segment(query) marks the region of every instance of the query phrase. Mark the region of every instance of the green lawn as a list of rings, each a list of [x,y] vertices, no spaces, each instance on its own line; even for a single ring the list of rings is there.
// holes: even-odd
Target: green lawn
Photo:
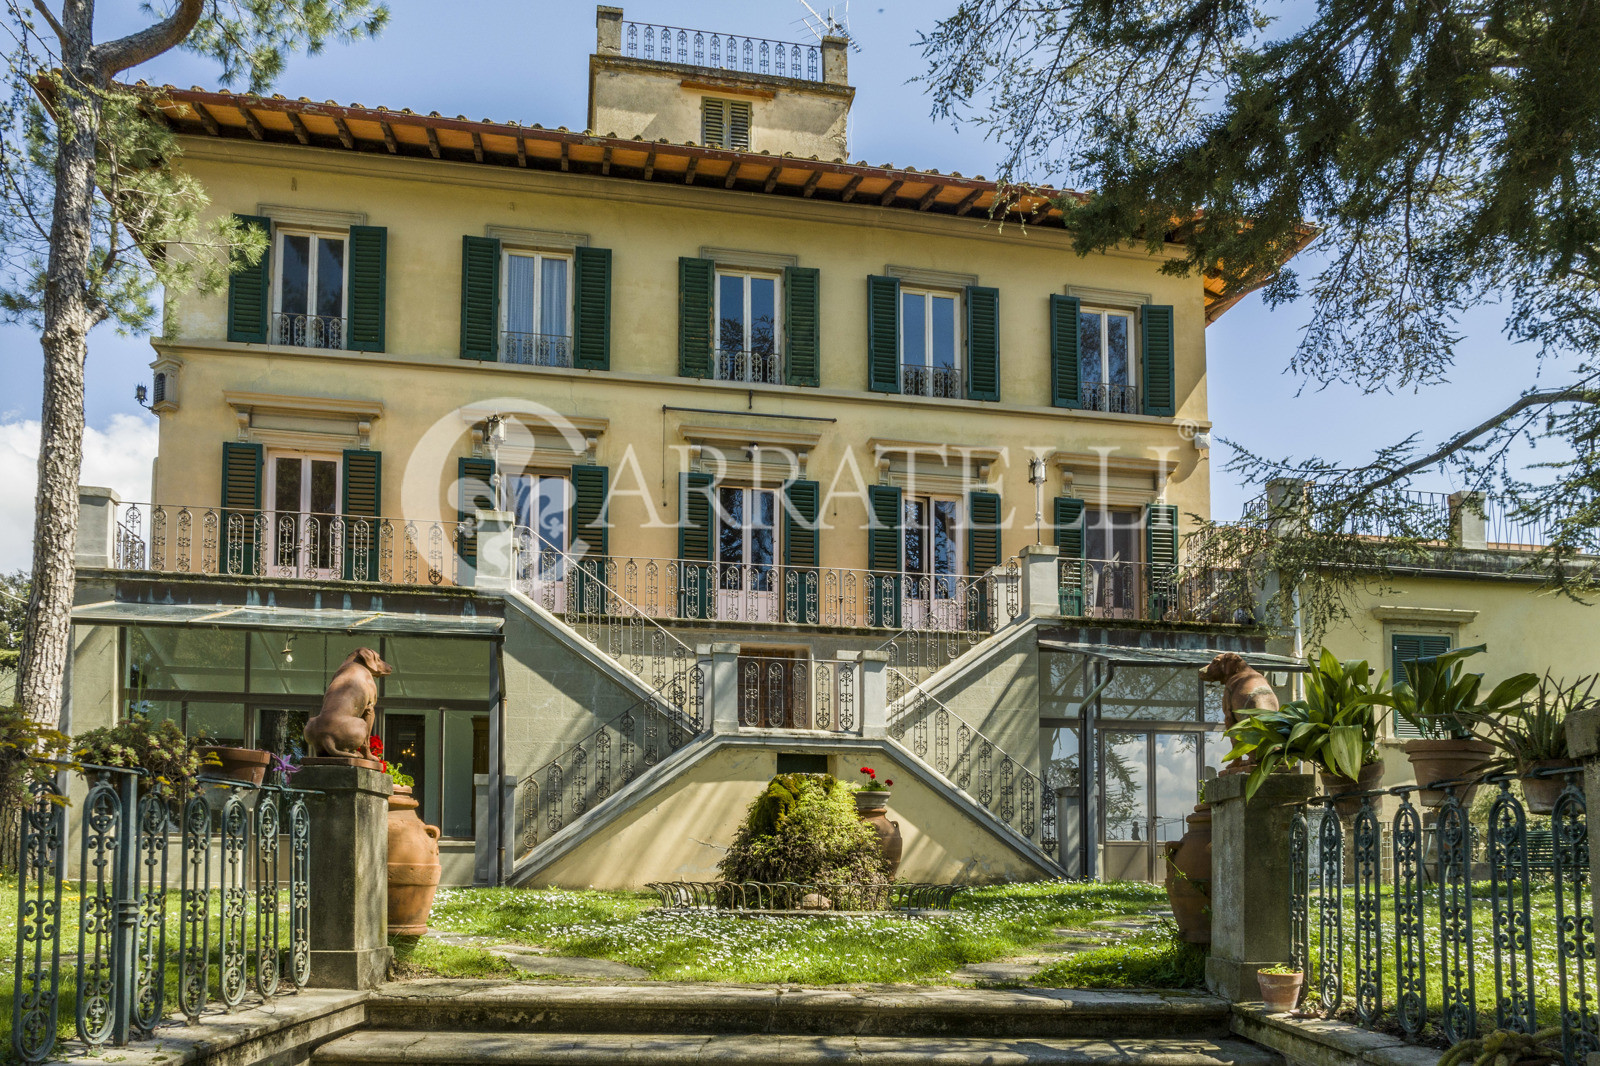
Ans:
[[[1060,941],[1056,928],[1086,928],[1091,921],[1147,913],[1167,902],[1162,886],[1142,883],[1046,882],[977,889],[959,895],[948,917],[842,916],[796,918],[744,917],[723,913],[661,913],[653,894],[591,891],[495,889],[440,890],[430,924],[435,932],[546,948],[557,954],[609,959],[634,966],[661,980],[820,984],[900,982],[940,983],[965,964],[1033,953],[1039,945]],[[1048,980],[1104,987],[1147,985],[1179,987],[1197,984],[1199,951],[1174,942],[1160,927],[1053,966]],[[406,972],[469,976],[514,973],[505,962],[478,948],[444,943],[433,937],[394,939]]]

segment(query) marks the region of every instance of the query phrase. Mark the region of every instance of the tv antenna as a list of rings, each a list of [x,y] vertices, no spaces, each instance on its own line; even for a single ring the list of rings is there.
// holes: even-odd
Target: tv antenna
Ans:
[[[821,12],[808,0],[798,0],[807,13],[799,20],[812,35],[819,41],[828,36],[840,37],[848,41],[851,50],[860,53],[860,46],[850,33],[848,10],[850,0],[846,0],[840,5],[831,6]]]

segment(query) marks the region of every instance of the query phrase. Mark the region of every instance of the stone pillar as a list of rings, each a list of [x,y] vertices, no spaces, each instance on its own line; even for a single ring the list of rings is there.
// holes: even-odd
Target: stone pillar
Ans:
[[[1581,761],[1583,768],[1582,782],[1587,810],[1600,811],[1600,708],[1589,707],[1578,711],[1566,717],[1565,726],[1570,756]],[[1596,884],[1595,877],[1600,875],[1600,817],[1586,818],[1588,829],[1591,885]],[[1600,928],[1600,892],[1593,893],[1592,910],[1596,928]],[[1600,1056],[1590,1056],[1592,1061]]]
[[[106,487],[78,486],[80,512],[75,545],[75,566],[79,568],[112,568],[115,564],[116,550],[117,510],[122,501],[115,491]]]
[[[310,818],[310,850],[313,871],[310,912],[311,986],[363,990],[385,982],[392,954],[387,942],[387,815],[393,780],[381,771],[353,765],[305,764],[295,776],[294,786],[322,793],[306,797]]]
[[[476,546],[477,550],[473,586],[480,589],[503,590],[510,589],[514,583],[515,556],[514,535],[515,515],[511,511],[475,511]]]
[[[887,675],[889,654],[881,651],[862,651],[857,656],[861,672],[859,688],[862,734],[863,738],[883,738],[887,736]]]
[[[1061,617],[1059,559],[1059,548],[1047,545],[1030,544],[1021,549],[1021,598],[1022,618],[1029,620]]]
[[[1488,547],[1487,523],[1485,513],[1486,495],[1480,492],[1455,492],[1448,497],[1450,516],[1450,542],[1453,547],[1482,550]]]
[[[1247,774],[1231,774],[1208,781],[1205,794],[1212,808],[1211,951],[1206,967],[1206,984],[1211,991],[1236,1003],[1260,999],[1255,974],[1259,968],[1290,961],[1290,878],[1289,831],[1294,805],[1315,794],[1315,778],[1307,774],[1271,774],[1247,805],[1244,797]]]
[[[622,24],[624,12],[621,7],[599,6],[596,10],[597,38],[596,55],[620,55],[622,50]]]
[[[482,886],[494,884],[496,871],[495,840],[494,827],[491,815],[491,786],[494,776],[490,774],[475,774],[473,778],[474,788],[474,885]]]
[[[697,648],[698,655],[709,654],[712,659],[710,685],[712,731],[717,734],[736,733],[740,728],[739,705],[738,655],[739,645],[735,643],[715,643]]]
[[[823,38],[821,43],[823,80],[825,84],[848,85],[848,38],[830,35]]]

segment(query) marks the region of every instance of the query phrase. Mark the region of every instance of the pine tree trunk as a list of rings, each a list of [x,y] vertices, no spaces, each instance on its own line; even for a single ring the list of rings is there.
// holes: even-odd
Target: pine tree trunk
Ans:
[[[98,319],[90,300],[88,279],[99,113],[99,73],[88,69],[94,0],[69,0],[63,6],[62,68],[67,74],[55,100],[57,141],[54,202],[43,309],[44,382],[32,568],[32,592],[28,603],[18,681],[19,704],[30,718],[53,726],[60,723],[65,672],[71,645],[71,611],[75,578],[75,544],[79,515],[78,488],[84,437],[84,373],[88,332]]]

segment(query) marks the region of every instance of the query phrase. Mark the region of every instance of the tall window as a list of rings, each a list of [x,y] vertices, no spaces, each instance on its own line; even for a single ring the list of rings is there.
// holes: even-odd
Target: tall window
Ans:
[[[718,325],[716,377],[721,380],[774,384],[779,382],[778,329],[778,278],[772,275],[737,272],[718,272],[716,286],[716,317]]]
[[[566,552],[569,546],[569,517],[572,500],[571,482],[566,476],[547,474],[526,473],[513,475],[507,479],[508,504],[515,517],[516,526],[530,530],[531,538],[518,561],[519,578],[523,586],[546,587],[540,597],[550,609],[562,609],[565,605],[563,584],[567,571]]]
[[[506,256],[503,343],[501,349],[503,361],[528,365],[570,367],[572,363],[572,317],[572,256],[537,252],[508,252]]]
[[[775,566],[777,559],[776,519],[777,503],[775,490],[720,487],[718,493],[717,561],[721,572],[720,588],[772,593],[776,588]]]
[[[318,348],[341,349],[345,347],[346,285],[347,261],[345,236],[280,230],[278,234],[276,300],[273,322],[273,343]]]
[[[960,571],[960,547],[959,502],[954,499],[930,497],[908,497],[903,503],[903,565],[907,580],[906,598],[924,600],[951,600],[957,598],[957,577]]]
[[[959,361],[958,297],[954,294],[901,288],[901,387],[904,394],[958,399],[962,394]]]
[[[1132,357],[1133,333],[1133,316],[1125,312],[1084,309],[1079,314],[1080,395],[1083,408],[1116,413],[1136,413],[1140,410],[1136,392],[1135,361]]]
[[[1140,616],[1139,603],[1144,585],[1141,562],[1141,512],[1136,509],[1090,508],[1084,509],[1085,571],[1084,578],[1085,612],[1089,617],[1131,618]]]
[[[295,453],[272,453],[269,458],[269,479],[266,496],[269,552],[278,573],[299,577],[336,577],[336,521],[340,509],[340,462],[337,458]]]

